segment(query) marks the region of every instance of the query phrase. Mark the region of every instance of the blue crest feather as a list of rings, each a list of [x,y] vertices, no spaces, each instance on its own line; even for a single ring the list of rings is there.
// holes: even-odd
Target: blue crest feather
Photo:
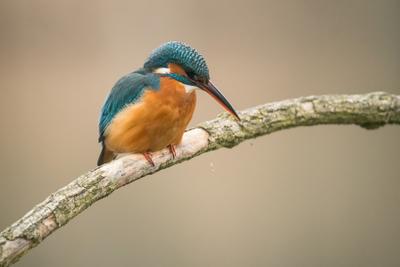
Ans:
[[[174,63],[179,65],[184,68],[186,72],[194,74],[207,80],[209,80],[209,70],[205,60],[202,55],[198,53],[195,49],[181,42],[172,41],[164,44],[159,47],[153,51],[145,63],[144,68],[152,70],[158,68],[163,67],[167,67],[168,63]]]

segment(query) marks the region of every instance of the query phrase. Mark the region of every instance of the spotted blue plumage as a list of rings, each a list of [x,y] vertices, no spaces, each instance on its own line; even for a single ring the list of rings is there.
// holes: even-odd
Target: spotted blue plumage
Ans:
[[[168,63],[174,63],[180,65],[189,75],[192,74],[206,80],[210,80],[209,70],[205,60],[202,55],[198,53],[195,49],[181,42],[172,41],[166,43],[162,45],[158,48],[153,51],[145,63],[144,68],[152,70],[157,68],[164,67],[168,67]]]
[[[131,73],[119,79],[112,89],[102,109],[99,124],[99,142],[103,141],[105,137],[104,135],[106,130],[108,126],[116,115],[127,106],[138,101],[142,95],[145,89],[154,90],[158,90],[160,87],[160,80],[159,76],[149,73],[142,69]]]

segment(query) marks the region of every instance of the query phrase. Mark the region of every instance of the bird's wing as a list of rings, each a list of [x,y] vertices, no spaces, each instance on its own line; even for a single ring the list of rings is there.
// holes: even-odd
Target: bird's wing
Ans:
[[[150,73],[146,73],[142,71],[138,71],[129,74],[123,77],[115,84],[107,98],[101,112],[99,123],[99,142],[103,142],[105,137],[104,135],[107,128],[110,123],[115,116],[122,110],[127,106],[138,101],[142,95],[145,89],[150,89],[155,90],[159,89],[159,77],[155,75]]]

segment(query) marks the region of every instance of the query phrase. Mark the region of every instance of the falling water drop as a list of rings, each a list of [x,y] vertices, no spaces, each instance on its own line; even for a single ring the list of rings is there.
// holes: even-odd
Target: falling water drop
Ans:
[[[211,172],[215,173],[213,172],[215,172],[214,163],[212,162],[210,162],[210,168]]]

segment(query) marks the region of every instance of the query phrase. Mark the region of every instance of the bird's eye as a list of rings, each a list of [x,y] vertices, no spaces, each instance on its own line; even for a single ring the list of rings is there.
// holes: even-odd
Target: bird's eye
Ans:
[[[187,75],[190,79],[194,80],[196,75],[195,76],[194,72],[190,71],[186,71]]]
[[[197,75],[194,75],[193,78],[195,81],[204,82],[205,82],[205,79],[204,78]]]
[[[198,82],[205,84],[203,83],[207,83],[207,79],[203,77],[196,76],[195,79],[196,81],[200,81]]]

